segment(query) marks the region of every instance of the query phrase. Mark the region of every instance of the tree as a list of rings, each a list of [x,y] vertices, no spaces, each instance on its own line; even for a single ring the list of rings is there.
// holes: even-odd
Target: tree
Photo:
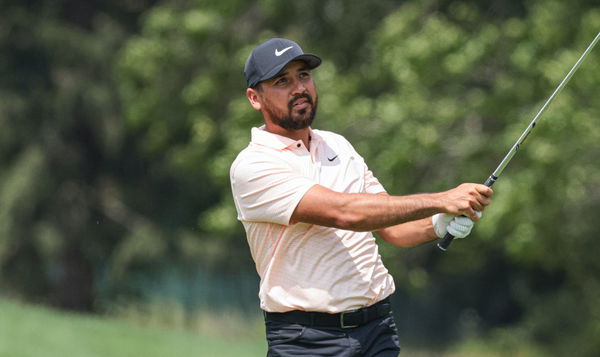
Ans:
[[[130,22],[142,9],[106,2],[95,7],[86,2],[67,1],[35,2],[3,2],[0,47],[2,54],[0,88],[2,94],[0,119],[3,125],[0,143],[0,158],[3,168],[0,180],[0,281],[6,292],[25,298],[47,302],[69,309],[93,310],[98,276],[122,229],[103,215],[103,196],[113,177],[119,172],[126,134],[120,119],[118,98],[113,94],[115,85],[111,75],[112,65],[127,28],[114,19],[120,17]]]

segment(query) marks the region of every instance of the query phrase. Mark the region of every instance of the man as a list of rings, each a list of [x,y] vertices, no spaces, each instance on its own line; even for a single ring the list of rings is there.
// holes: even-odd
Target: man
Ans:
[[[393,279],[383,265],[372,231],[391,244],[406,247],[418,245],[444,236],[447,231],[460,238],[465,237],[490,201],[493,191],[484,185],[464,184],[445,192],[404,196],[390,196],[368,168],[363,159],[343,137],[334,133],[310,128],[318,108],[318,94],[310,71],[320,65],[321,59],[315,55],[304,53],[296,43],[285,39],[271,39],[255,48],[246,60],[247,97],[252,107],[262,113],[265,125],[252,129],[250,145],[240,153],[232,165],[230,173],[233,194],[239,220],[243,223],[252,255],[261,279],[259,296],[261,307],[265,312],[269,356],[398,356],[400,347],[388,297],[395,291]]]

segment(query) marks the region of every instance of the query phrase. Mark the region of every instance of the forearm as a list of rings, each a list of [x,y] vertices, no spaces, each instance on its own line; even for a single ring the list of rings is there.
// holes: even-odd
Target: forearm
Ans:
[[[384,194],[377,195],[371,194],[346,194],[338,193],[317,185],[307,192],[292,215],[292,221],[310,223],[356,231],[375,231],[407,222],[423,219],[441,211],[440,202],[436,194],[418,194],[406,196],[391,196]]]
[[[375,232],[387,242],[400,247],[411,247],[423,244],[429,242],[438,238],[433,228],[431,217],[428,217],[417,221],[413,221],[390,227]]]
[[[360,194],[359,197],[353,197],[349,199],[343,209],[354,231],[374,231],[389,227],[423,219],[431,216],[436,213],[440,212],[440,206],[434,194],[417,194],[405,196],[399,196]]]

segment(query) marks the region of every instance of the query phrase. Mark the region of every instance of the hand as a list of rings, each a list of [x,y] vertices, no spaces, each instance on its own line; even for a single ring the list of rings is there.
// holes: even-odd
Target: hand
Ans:
[[[469,217],[461,216],[455,216],[447,214],[437,214],[432,217],[433,228],[436,234],[439,238],[443,238],[448,232],[455,238],[464,238],[469,235],[475,223]],[[481,219],[482,213],[476,210],[476,215]]]
[[[440,196],[442,212],[448,214],[457,216],[464,215],[468,216],[473,222],[477,222],[480,219],[476,212],[482,212],[491,202],[489,198],[493,195],[493,190],[485,185],[469,183],[464,183],[453,189],[440,193]]]

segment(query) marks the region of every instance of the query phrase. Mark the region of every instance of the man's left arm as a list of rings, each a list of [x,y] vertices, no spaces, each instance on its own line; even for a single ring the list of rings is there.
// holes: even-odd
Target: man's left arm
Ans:
[[[388,227],[375,232],[377,234],[387,242],[400,247],[414,247],[434,240],[438,238],[433,229],[431,217],[419,220],[408,222],[394,226]]]
[[[416,246],[438,239],[435,230],[434,230],[431,217],[428,217],[423,219],[412,221],[389,227],[374,232],[387,242],[400,247],[411,247]],[[387,195],[387,193],[379,193],[382,195]]]
[[[407,222],[379,230],[375,232],[385,240],[390,243],[402,247],[411,247],[423,244],[444,236],[449,233],[456,238],[464,238],[469,235],[474,225],[470,217],[464,216],[456,216],[448,214],[439,213],[434,216]],[[482,214],[476,211],[477,217],[481,218]],[[387,193],[381,193],[381,195],[387,195]]]

